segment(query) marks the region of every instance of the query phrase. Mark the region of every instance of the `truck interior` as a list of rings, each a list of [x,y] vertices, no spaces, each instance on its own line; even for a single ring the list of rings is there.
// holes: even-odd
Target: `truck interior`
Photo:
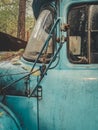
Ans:
[[[70,25],[70,29],[68,31],[68,35],[69,39],[68,43],[68,54],[69,60],[73,63],[80,64],[84,64],[98,63],[98,23],[98,5],[96,5],[92,4],[92,5],[85,4],[83,5],[77,5],[70,8],[68,15],[68,24]]]

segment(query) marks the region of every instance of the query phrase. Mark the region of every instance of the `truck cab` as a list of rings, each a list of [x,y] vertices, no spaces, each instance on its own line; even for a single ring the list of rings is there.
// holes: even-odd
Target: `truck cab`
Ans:
[[[32,5],[34,13],[36,19],[36,23],[22,57],[18,59],[13,59],[0,62],[0,110],[2,110],[4,114],[0,114],[1,119],[0,123],[6,121],[7,116],[4,116],[6,109],[6,113],[9,113],[10,118],[14,123],[13,128],[17,130],[82,130],[97,130],[98,128],[98,88],[98,24],[98,1],[96,0],[43,0],[41,1],[37,0],[33,0],[33,5]],[[1,130],[6,130],[7,127],[1,127]],[[5,126],[9,126],[9,121],[7,121]]]

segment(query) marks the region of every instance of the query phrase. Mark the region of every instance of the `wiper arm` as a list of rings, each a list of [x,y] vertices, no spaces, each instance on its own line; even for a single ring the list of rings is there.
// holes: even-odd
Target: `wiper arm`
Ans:
[[[55,22],[54,25],[53,25],[51,30],[50,31],[49,35],[42,48],[37,58],[34,63],[33,68],[32,66],[31,72],[32,72],[35,66],[43,52],[45,48],[49,43],[50,38],[51,40],[52,34],[55,28],[60,21],[62,19],[58,18]]]
[[[28,96],[31,97],[37,89],[40,83],[46,74],[50,67],[52,63],[55,59],[60,51],[63,45],[62,41],[60,44],[60,45],[57,50],[53,57],[46,68],[45,69],[40,78],[37,84],[33,90],[32,91],[30,95]]]

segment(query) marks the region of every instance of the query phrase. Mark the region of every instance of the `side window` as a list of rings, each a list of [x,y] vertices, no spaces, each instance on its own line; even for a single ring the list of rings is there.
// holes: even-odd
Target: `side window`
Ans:
[[[92,5],[89,10],[91,11],[91,33],[90,31],[91,39],[91,62],[96,63],[98,63],[98,5]]]
[[[78,5],[80,6],[71,7],[68,14],[68,24],[70,25],[70,29],[68,31],[68,38],[69,36],[68,45],[68,55],[70,62],[78,64],[96,63],[98,63],[98,41],[98,23],[98,5]]]

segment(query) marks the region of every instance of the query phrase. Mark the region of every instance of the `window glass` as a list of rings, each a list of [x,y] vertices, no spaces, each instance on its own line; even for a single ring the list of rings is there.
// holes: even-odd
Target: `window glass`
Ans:
[[[92,63],[98,63],[98,5],[92,5],[89,10],[91,11],[91,59]]]
[[[68,14],[68,24],[70,25],[70,29],[68,31],[68,40],[69,38],[68,45],[68,54],[69,60],[73,63],[78,63],[82,64],[87,63],[98,63],[98,5],[78,5],[80,6],[71,7]]]
[[[91,16],[91,30],[94,31],[98,31],[98,5],[91,5],[89,10],[92,12],[90,12]]]
[[[88,27],[87,22],[87,15],[86,11],[87,13],[86,9],[87,10],[86,6],[80,6],[78,7],[73,7],[70,11],[68,15],[68,23],[70,26],[70,28],[68,32],[69,40],[69,57],[71,62],[76,63],[86,63],[87,61],[87,25]]]
[[[25,52],[23,56],[25,59],[33,61],[33,60],[37,60],[36,59],[42,48],[42,47],[46,40],[49,34],[51,27],[53,23],[53,19],[52,12],[49,10],[43,10],[39,16],[39,17],[33,30],[27,46],[25,50]],[[43,62],[44,57],[46,60],[50,60],[49,59],[53,53],[53,42],[52,37],[49,42],[49,44],[46,52],[44,51],[39,60],[39,62]]]

